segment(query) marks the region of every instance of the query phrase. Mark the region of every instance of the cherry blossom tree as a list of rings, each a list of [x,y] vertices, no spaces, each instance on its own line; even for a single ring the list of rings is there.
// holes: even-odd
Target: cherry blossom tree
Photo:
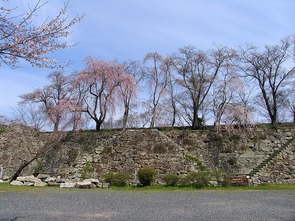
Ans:
[[[142,80],[144,75],[141,67],[138,62],[134,61],[130,61],[128,62],[124,62],[123,64],[125,72],[125,78],[119,85],[119,97],[123,104],[123,112],[122,125],[122,129],[125,130],[127,126],[128,118],[129,116],[132,99],[134,99],[137,95],[138,89],[138,85]]]
[[[86,58],[86,68],[82,71],[76,74],[74,83],[75,87],[79,88],[80,93],[79,97],[82,108],[81,111],[87,113],[90,118],[95,122],[96,131],[99,131],[106,117],[109,112],[114,113],[115,109],[116,99],[118,99],[119,89],[120,84],[132,81],[131,80],[130,76],[126,76],[125,70],[124,66],[116,62],[111,62],[100,60],[96,60],[90,57]]]
[[[34,20],[40,11],[49,2],[43,2],[40,0],[34,5],[28,7],[28,11],[21,14],[16,14],[18,7],[10,6],[8,1],[2,1],[2,7],[0,7],[0,66],[4,64],[13,67],[17,67],[17,63],[22,59],[26,60],[34,66],[45,68],[55,68],[59,65],[57,61],[49,57],[48,54],[58,50],[67,48],[73,46],[73,45],[63,39],[70,34],[70,30],[75,24],[81,20],[82,16],[77,16],[72,19],[69,19],[67,14],[69,6],[67,2],[59,11],[56,16],[45,20],[39,26],[40,21]]]
[[[36,89],[32,92],[24,94],[20,96],[21,100],[20,103],[31,103],[40,105],[39,110],[41,109],[44,115],[49,122],[53,124],[53,130],[56,131],[67,128],[72,121],[73,123],[73,117],[77,117],[75,113],[80,109],[73,97],[73,89],[71,86],[71,77],[65,75],[60,72],[56,71],[48,75],[49,81],[50,79],[50,84],[41,89]]]

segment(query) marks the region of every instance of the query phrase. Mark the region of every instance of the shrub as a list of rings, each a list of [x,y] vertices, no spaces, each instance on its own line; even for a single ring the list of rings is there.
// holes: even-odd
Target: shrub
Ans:
[[[118,172],[120,173],[110,173],[106,174],[104,181],[111,184],[109,185],[120,186],[126,186],[130,178],[130,175],[128,173],[122,172]]]
[[[151,185],[152,181],[153,183],[155,179],[156,171],[152,168],[148,167],[144,167],[139,169],[137,174],[140,184],[144,186],[147,186]]]
[[[206,171],[201,171],[199,172],[190,172],[186,177],[182,178],[181,183],[182,186],[192,186],[198,188],[200,188],[208,186],[210,179],[210,172]]]
[[[163,179],[167,186],[176,186],[178,183],[180,179],[179,176],[178,176],[174,174],[166,174],[163,178]]]

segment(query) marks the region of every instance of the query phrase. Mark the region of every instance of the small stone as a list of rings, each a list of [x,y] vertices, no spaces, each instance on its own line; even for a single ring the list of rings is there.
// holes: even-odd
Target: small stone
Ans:
[[[13,180],[10,184],[10,185],[17,186],[22,186],[25,184],[23,182],[15,180]]]
[[[60,184],[60,188],[75,188],[76,187],[76,183],[68,182],[64,183],[62,183]]]
[[[102,188],[109,188],[110,184],[111,183],[102,183]]]

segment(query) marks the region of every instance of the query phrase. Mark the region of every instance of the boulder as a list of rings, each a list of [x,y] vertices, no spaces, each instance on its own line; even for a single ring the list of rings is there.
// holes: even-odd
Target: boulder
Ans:
[[[9,176],[5,176],[5,174],[2,178],[3,181],[5,182],[9,181],[10,177]]]
[[[101,187],[104,188],[109,188],[110,184],[111,183],[102,183]]]
[[[27,186],[34,186],[34,183],[30,182],[24,182],[24,185]]]
[[[38,174],[37,178],[40,179],[46,179],[50,177],[50,175],[46,174]]]
[[[22,186],[25,184],[23,182],[15,180],[13,180],[10,184],[10,185],[17,186]]]
[[[92,187],[92,183],[89,181],[84,181],[80,182],[77,182],[77,187],[79,188],[88,189]]]
[[[60,183],[65,183],[67,180],[64,178],[60,178],[62,177],[58,176],[55,181],[55,182]]]
[[[90,178],[91,179],[86,179],[82,182],[87,181],[92,183],[92,188],[99,187],[100,183],[98,179]]]
[[[47,185],[47,183],[40,181],[38,181],[34,183],[34,186],[37,187],[43,187]]]
[[[76,187],[76,183],[70,182],[65,182],[67,183],[62,183],[60,184],[60,188],[75,188]]]
[[[20,176],[15,179],[18,181],[25,182],[26,181],[25,177],[21,176]]]
[[[43,182],[41,180],[32,175],[30,176],[26,176],[25,179],[26,182],[33,182],[31,183],[39,182]]]
[[[47,185],[50,186],[55,186],[60,187],[61,183],[51,182],[47,182]]]
[[[55,182],[56,181],[56,177],[49,177],[47,178],[46,178],[44,182],[48,182],[47,183],[51,182]]]

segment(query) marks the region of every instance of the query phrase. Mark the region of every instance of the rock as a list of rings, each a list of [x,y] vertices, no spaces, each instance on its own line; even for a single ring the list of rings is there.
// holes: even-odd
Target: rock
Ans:
[[[10,185],[17,186],[22,186],[25,184],[23,182],[15,180],[13,180],[10,184]]]
[[[99,184],[100,183],[98,179],[90,178],[91,179],[86,179],[83,181],[88,181],[95,184]]]
[[[110,184],[111,183],[102,183],[102,186],[100,187],[105,188],[109,188]]]
[[[50,177],[50,175],[46,174],[38,174],[37,178],[40,179],[46,179]]]
[[[34,183],[34,186],[37,187],[43,187],[47,185],[47,183],[40,181],[38,181]]]
[[[26,176],[25,179],[26,182],[34,182],[32,183],[39,182],[43,182],[41,180],[37,178],[32,175],[30,176]]]
[[[209,186],[218,186],[218,182],[216,181],[210,181],[208,182]]]
[[[56,182],[56,177],[50,177],[46,178],[44,182],[48,182],[46,183],[52,182]]]
[[[88,189],[92,187],[92,183],[89,181],[84,181],[80,182],[77,182],[77,187],[80,188]]]
[[[8,176],[3,176],[2,179],[4,182],[7,181],[9,181],[10,177]]]
[[[26,181],[25,178],[26,177],[20,176],[15,179],[18,181],[26,182],[24,181]]]
[[[27,186],[34,186],[34,183],[30,182],[24,182],[24,185]]]
[[[47,185],[50,186],[55,186],[60,187],[61,183],[51,182],[47,182]]]
[[[55,182],[60,183],[65,183],[66,181],[66,179],[65,178],[57,177],[55,181]]]
[[[76,183],[70,182],[65,182],[67,183],[62,183],[60,184],[60,188],[75,188],[76,187]]]

